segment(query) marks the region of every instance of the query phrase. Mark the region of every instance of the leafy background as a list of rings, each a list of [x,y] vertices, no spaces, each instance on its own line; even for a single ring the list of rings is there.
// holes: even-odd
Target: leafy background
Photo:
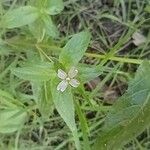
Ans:
[[[33,150],[70,149],[84,149],[88,150],[93,149],[111,150],[130,149],[137,150],[150,149],[149,138],[149,131],[150,89],[150,84],[149,79],[150,73],[149,52],[149,22],[150,4],[149,0],[133,0],[129,1],[119,0],[64,0],[66,1],[58,0],[1,0],[0,5],[0,103],[0,149],[20,150],[29,149]],[[80,86],[76,89],[70,87],[63,93],[58,93],[56,86],[60,82],[56,75],[58,69],[60,68],[68,70],[72,66],[76,66],[79,71],[78,79],[80,80]],[[135,46],[132,36],[137,31],[144,35],[146,39],[145,43]]]

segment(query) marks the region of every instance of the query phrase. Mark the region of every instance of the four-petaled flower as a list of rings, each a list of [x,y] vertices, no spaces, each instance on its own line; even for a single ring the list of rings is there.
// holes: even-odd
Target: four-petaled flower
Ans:
[[[78,70],[74,67],[72,67],[69,71],[68,73],[64,72],[63,70],[59,69],[58,70],[57,76],[61,79],[63,80],[58,84],[57,89],[59,91],[64,92],[67,87],[69,84],[73,87],[78,87],[80,83],[79,82],[76,78],[75,80],[74,77],[78,74]]]

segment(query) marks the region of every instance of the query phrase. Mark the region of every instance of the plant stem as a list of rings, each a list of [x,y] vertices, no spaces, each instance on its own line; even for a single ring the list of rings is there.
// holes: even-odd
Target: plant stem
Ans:
[[[139,59],[135,59],[122,57],[118,57],[114,56],[110,57],[107,57],[107,55],[104,55],[92,53],[85,53],[85,56],[90,57],[91,57],[102,59],[106,59],[105,58],[109,60],[116,61],[124,63],[139,64],[141,64],[144,60]],[[41,54],[42,52],[44,56],[48,59],[50,60],[48,61],[52,61],[46,54],[42,49],[41,51],[41,47],[44,48],[48,48],[52,50],[59,51],[59,52],[63,49],[61,48],[56,46],[52,46],[39,44],[38,49],[40,48]],[[37,45],[32,44],[29,46],[33,46],[34,48],[34,45],[37,49]],[[13,46],[8,42],[6,43],[11,46]],[[27,44],[23,44],[21,45],[25,45]],[[19,42],[18,44],[20,44]]]
[[[114,57],[110,57],[109,60],[118,61],[124,63],[140,64],[144,61],[140,59],[134,59],[128,58],[118,57],[112,56]],[[85,53],[85,56],[90,57],[98,58],[101,59],[105,59],[106,56],[107,58],[107,55],[103,55],[91,53]]]

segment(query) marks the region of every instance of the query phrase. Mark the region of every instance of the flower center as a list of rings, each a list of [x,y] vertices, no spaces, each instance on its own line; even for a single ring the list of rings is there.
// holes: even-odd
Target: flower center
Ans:
[[[68,77],[67,76],[66,81],[70,81],[70,78]]]

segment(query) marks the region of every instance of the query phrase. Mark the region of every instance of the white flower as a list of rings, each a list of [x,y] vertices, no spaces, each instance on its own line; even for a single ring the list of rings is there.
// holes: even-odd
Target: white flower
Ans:
[[[75,80],[74,77],[78,74],[78,70],[74,67],[73,67],[69,70],[68,74],[62,70],[60,69],[58,69],[58,71],[57,76],[61,79],[63,80],[58,84],[57,89],[59,91],[64,92],[67,87],[69,84],[73,87],[78,87],[80,83],[79,82],[76,78]]]

